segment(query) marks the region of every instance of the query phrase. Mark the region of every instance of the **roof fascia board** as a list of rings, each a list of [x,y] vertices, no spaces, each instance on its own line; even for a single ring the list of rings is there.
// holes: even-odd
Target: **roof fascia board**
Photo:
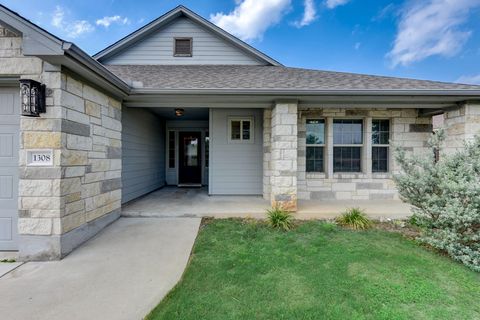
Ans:
[[[279,62],[275,60],[232,35],[185,7],[179,6],[156,19],[141,28],[94,55],[93,58],[100,60],[114,55],[123,49],[145,37],[155,30],[169,23],[178,17],[184,15],[205,28],[213,32],[221,38],[230,42],[241,49],[249,53],[257,58],[275,66],[282,66]]]
[[[293,96],[297,96],[301,95],[306,96],[398,96],[433,97],[438,97],[453,96],[474,99],[480,98],[480,90],[300,90],[278,89],[268,90],[246,89],[172,89],[140,88],[133,88],[131,91],[132,94],[145,94],[168,95],[182,94],[183,95],[270,95]]]

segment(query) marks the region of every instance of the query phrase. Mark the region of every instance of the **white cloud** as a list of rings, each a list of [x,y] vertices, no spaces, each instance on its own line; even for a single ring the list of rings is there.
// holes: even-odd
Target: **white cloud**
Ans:
[[[96,25],[101,25],[107,28],[113,23],[115,23],[123,25],[127,24],[130,22],[128,18],[126,17],[121,17],[120,15],[117,15],[113,16],[106,16],[100,19],[96,20]]]
[[[428,0],[430,1],[411,2],[405,7],[401,14],[397,35],[392,49],[387,55],[390,59],[393,67],[400,65],[408,65],[414,62],[420,61],[431,56],[438,55],[446,57],[451,57],[458,53],[471,35],[471,31],[461,28],[468,18],[470,10],[480,5],[480,0]]]
[[[304,12],[302,20],[298,21],[295,22],[294,25],[299,28],[306,26],[310,24],[317,18],[315,4],[313,0],[304,0]]]
[[[356,42],[354,46],[355,51],[356,50],[359,50],[361,46],[361,43],[360,42]]]
[[[72,38],[76,38],[86,33],[92,32],[95,28],[88,21],[84,20],[66,21],[65,18],[65,11],[61,6],[57,6],[53,14],[52,13],[51,25],[61,30],[67,37]]]
[[[455,81],[457,83],[469,84],[480,85],[480,74],[477,75],[463,76],[462,76]]]
[[[250,40],[261,39],[266,30],[270,27],[278,23],[284,15],[290,6],[291,0],[240,0],[236,2],[237,6],[229,14],[221,13],[211,14],[210,19],[212,22],[220,27],[246,41]]]
[[[347,4],[350,0],[326,0],[325,5],[330,9],[334,9],[335,7]]]

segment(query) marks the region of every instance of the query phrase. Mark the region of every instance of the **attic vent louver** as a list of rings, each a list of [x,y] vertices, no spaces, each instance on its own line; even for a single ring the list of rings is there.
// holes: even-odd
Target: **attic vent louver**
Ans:
[[[174,41],[174,56],[179,57],[192,57],[192,42],[193,42],[192,38],[175,38]]]

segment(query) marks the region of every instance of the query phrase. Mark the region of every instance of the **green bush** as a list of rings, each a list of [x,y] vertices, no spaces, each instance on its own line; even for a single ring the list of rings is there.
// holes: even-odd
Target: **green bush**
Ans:
[[[272,227],[276,229],[280,229],[286,231],[290,230],[293,226],[293,217],[291,213],[291,212],[285,210],[278,207],[271,209],[267,211],[267,218],[268,224]]]
[[[438,131],[429,141],[429,145],[432,150],[429,154],[422,156],[407,155],[403,148],[395,147],[395,157],[402,170],[400,174],[395,175],[394,179],[402,199],[412,205],[414,214],[412,221],[423,229],[423,235],[418,239],[438,249],[446,251],[450,256],[476,271],[480,271],[480,138],[476,137],[474,141],[466,144],[462,150],[451,154],[442,154],[437,162],[434,155],[436,150],[440,150],[444,137],[443,131]]]
[[[338,224],[345,227],[357,230],[362,230],[370,228],[372,224],[369,219],[361,209],[357,208],[350,208],[340,216],[335,219]]]

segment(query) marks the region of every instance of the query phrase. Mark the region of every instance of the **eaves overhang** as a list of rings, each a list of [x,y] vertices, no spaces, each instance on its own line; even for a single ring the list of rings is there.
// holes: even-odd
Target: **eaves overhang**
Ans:
[[[263,90],[241,89],[234,90],[204,89],[190,89],[186,90],[174,89],[132,89],[124,104],[130,107],[169,107],[173,106],[196,107],[203,107],[207,106],[216,107],[246,106],[263,108],[272,106],[277,100],[297,100],[300,106],[311,107],[338,107],[343,106],[363,108],[371,107],[386,108],[447,108],[455,106],[466,101],[480,100],[480,91],[474,90]]]

